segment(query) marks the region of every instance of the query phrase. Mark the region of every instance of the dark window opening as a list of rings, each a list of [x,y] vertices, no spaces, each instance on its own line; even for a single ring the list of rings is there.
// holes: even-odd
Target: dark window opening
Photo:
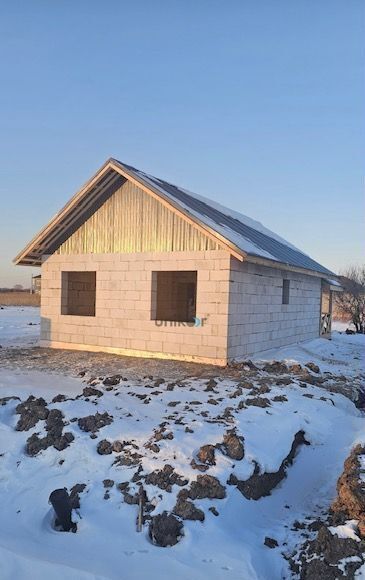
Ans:
[[[62,272],[61,310],[61,314],[66,315],[89,316],[95,316],[96,286],[96,271],[78,272],[73,271],[71,272]]]
[[[151,319],[156,320],[188,322],[193,322],[196,315],[197,271],[161,271],[159,272],[152,272],[152,306]]]
[[[282,295],[282,304],[289,304],[290,290],[290,280],[286,279],[283,280]]]

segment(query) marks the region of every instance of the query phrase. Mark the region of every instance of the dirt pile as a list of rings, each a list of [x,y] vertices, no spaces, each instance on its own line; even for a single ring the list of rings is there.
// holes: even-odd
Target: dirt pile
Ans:
[[[80,494],[87,488],[86,484],[80,483],[76,483],[70,490],[70,499],[72,507],[72,509],[79,509],[80,507]]]
[[[6,397],[0,398],[0,406],[5,406],[9,401],[14,400],[19,400],[20,402],[20,398],[16,396],[10,396]]]
[[[170,432],[167,427],[169,423],[165,421],[160,424],[157,429],[155,427],[153,434],[149,440],[145,443],[144,447],[154,452],[155,453],[159,453],[160,449],[159,445],[156,443],[165,440],[173,440],[174,436],[171,430]]]
[[[37,398],[32,395],[30,395],[27,400],[17,405],[16,410],[16,414],[20,414],[20,417],[15,428],[18,431],[28,431],[36,425],[38,421],[43,420],[47,418],[49,412],[46,401],[41,397]]]
[[[175,472],[173,467],[167,463],[161,470],[156,470],[146,475],[145,479],[145,483],[147,484],[156,486],[163,490],[170,492],[172,491],[172,486],[174,485],[183,486],[188,484],[188,480],[183,478],[182,476]]]
[[[197,461],[193,458],[191,462],[191,466],[195,469],[200,471],[204,471],[208,470],[209,466],[216,465],[215,456],[215,446],[210,444],[206,444],[201,447],[200,448],[197,453]]]
[[[337,580],[341,578],[346,578],[350,579],[355,577],[355,571],[364,563],[363,554],[365,547],[364,542],[358,542],[350,538],[341,538],[337,535],[332,533],[328,527],[324,525],[319,530],[317,537],[313,540],[306,543],[301,554],[301,561],[300,565],[292,565],[293,571],[299,573],[301,580]],[[352,560],[346,562],[349,557]]]
[[[149,534],[151,539],[154,544],[163,547],[172,546],[178,543],[183,535],[183,524],[177,517],[164,511],[163,513],[152,517],[149,529]]]
[[[245,403],[247,407],[248,406],[255,406],[263,408],[270,407],[271,405],[270,401],[269,399],[265,397],[260,397],[258,396],[251,399],[246,399]]]
[[[270,495],[272,490],[286,477],[286,470],[288,466],[292,465],[298,447],[304,444],[309,445],[305,438],[305,435],[303,431],[298,431],[295,436],[288,455],[284,459],[276,472],[268,472],[260,473],[260,466],[255,462],[254,472],[250,478],[246,480],[239,480],[233,474],[230,476],[229,483],[233,485],[236,485],[240,492],[248,499],[258,500],[262,497]]]
[[[219,480],[213,476],[204,474],[205,475],[198,475],[197,480],[192,482],[188,491],[187,489],[188,497],[191,499],[206,499],[204,498],[213,499],[222,499],[226,497],[226,491],[224,486],[220,484]]]
[[[292,570],[299,575],[301,580],[336,580],[342,578],[355,578],[356,572],[365,562],[365,531],[364,527],[365,505],[365,484],[363,477],[365,470],[362,466],[360,457],[365,455],[365,446],[357,445],[346,460],[344,464],[344,469],[337,483],[337,497],[331,507],[327,521],[319,522],[319,528],[317,536],[312,540],[305,542],[296,558],[291,561]],[[342,525],[346,525],[354,530],[355,537],[342,537],[341,530],[338,534],[336,528]]]
[[[61,451],[68,447],[74,439],[74,435],[70,432],[63,433],[63,429],[65,425],[63,418],[63,413],[57,409],[51,409],[48,413],[46,420],[46,427],[47,435],[40,438],[37,433],[33,434],[26,442],[26,453],[31,456],[37,455],[40,451],[45,450],[49,447],[53,446],[56,450]]]
[[[103,396],[103,392],[91,386],[88,386],[84,388],[81,396],[85,397],[87,399],[91,397],[101,397]]]
[[[225,455],[234,460],[242,460],[244,457],[244,438],[237,435],[235,430],[233,429],[226,432],[223,439],[223,444],[219,447]]]
[[[114,418],[106,412],[101,415],[98,411],[95,415],[91,415],[78,419],[78,425],[81,430],[87,432],[96,433],[99,429],[112,423]]]
[[[104,379],[103,384],[105,386],[115,386],[119,384],[122,377],[120,376],[122,375],[112,375],[114,376],[107,377]]]
[[[173,511],[174,513],[183,519],[188,520],[193,520],[204,521],[205,517],[204,513],[201,509],[197,508],[193,502],[188,499],[189,490],[181,490],[178,494],[176,504]]]
[[[345,520],[353,519],[358,520],[358,525],[359,535],[365,540],[365,463],[363,468],[360,462],[360,456],[365,456],[365,447],[359,444],[354,448],[344,464],[344,470],[337,483],[337,492],[338,496],[331,506],[331,511],[336,522],[344,523]]]

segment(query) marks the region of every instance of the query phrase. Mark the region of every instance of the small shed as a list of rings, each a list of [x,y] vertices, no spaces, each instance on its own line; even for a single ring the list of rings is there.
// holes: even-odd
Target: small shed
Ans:
[[[178,359],[224,365],[268,349],[315,338],[330,331],[332,292],[337,284],[335,274],[258,222],[205,198],[114,159],[109,159],[25,248],[14,260],[16,264],[42,267],[41,318],[41,345],[50,347],[109,352],[136,356]],[[329,300],[323,299],[328,291]]]

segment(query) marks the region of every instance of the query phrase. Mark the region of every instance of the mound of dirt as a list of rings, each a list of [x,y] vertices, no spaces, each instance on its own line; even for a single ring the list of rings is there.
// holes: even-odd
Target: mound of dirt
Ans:
[[[95,415],[91,415],[78,419],[78,425],[80,429],[86,432],[96,433],[99,429],[112,423],[114,418],[106,412],[101,415],[98,411]]]
[[[284,362],[280,361],[272,361],[274,362],[269,362],[264,365],[262,369],[263,370],[268,373],[279,374],[283,374],[288,373],[288,367]]]
[[[18,431],[28,431],[36,425],[38,421],[43,420],[47,418],[49,412],[46,401],[41,397],[37,398],[32,395],[30,395],[27,400],[17,405],[15,412],[20,415],[20,417],[15,428]]]
[[[88,386],[83,389],[82,395],[87,398],[92,397],[94,396],[99,397],[103,396],[103,392],[91,386]]]
[[[308,362],[305,366],[307,368],[311,371],[317,374],[321,373],[320,372],[320,370],[319,366],[312,362]]]
[[[97,453],[100,455],[108,455],[112,454],[113,448],[112,443],[106,440],[102,440],[98,443],[97,448]]]
[[[52,398],[52,403],[59,403],[64,402],[68,400],[65,394],[59,394]]]
[[[267,398],[258,396],[251,399],[246,399],[245,403],[247,407],[248,406],[255,406],[263,408],[270,407],[271,405],[270,400]]]
[[[114,376],[107,377],[104,379],[103,384],[105,386],[115,386],[119,384],[121,379],[121,375],[112,375]]]
[[[77,483],[70,490],[70,499],[72,507],[72,509],[79,509],[80,507],[80,495],[85,489],[87,484],[83,484]]]
[[[185,520],[191,520],[204,521],[205,515],[203,511],[195,506],[195,504],[187,499],[185,493],[183,493],[183,490],[179,492],[176,504],[174,508],[173,512],[180,517]]]
[[[198,457],[199,462],[209,466],[211,465],[215,465],[216,464],[215,457],[215,446],[210,444],[206,444],[201,447],[200,448],[197,454],[197,459]]]
[[[152,541],[156,546],[165,547],[172,546],[178,543],[183,535],[183,524],[177,517],[165,511],[162,513],[152,517],[149,529],[149,534]]]
[[[231,429],[233,430],[229,430],[225,433],[221,447],[222,452],[229,457],[234,460],[242,460],[244,457],[244,438],[237,435],[235,429]]]
[[[334,534],[324,524],[320,529],[317,536],[313,541],[306,542],[300,568],[300,580],[337,580],[341,578],[354,578],[356,569],[360,567],[364,561],[362,554],[365,549],[365,543],[356,541],[350,538],[341,538]],[[343,561],[349,558],[353,561]]]
[[[175,472],[173,467],[167,463],[161,470],[156,470],[148,474],[145,478],[145,483],[147,484],[156,486],[163,490],[170,492],[172,491],[172,486],[176,484],[176,485],[181,486],[187,485],[188,480],[183,478],[182,476]]]
[[[197,480],[192,482],[188,491],[187,489],[187,494],[190,499],[202,499],[206,498],[213,499],[222,499],[226,497],[226,491],[224,486],[220,483],[218,479],[213,476],[204,474],[205,475],[198,475]]]
[[[286,468],[292,464],[298,447],[302,445],[302,444],[309,445],[305,438],[305,435],[303,431],[298,431],[295,435],[289,454],[284,458],[277,472],[268,472],[260,473],[259,465],[255,462],[254,474],[248,479],[243,481],[238,479],[232,474],[228,483],[236,485],[240,492],[248,499],[258,500],[262,497],[270,495],[272,490],[286,477]]]
[[[206,384],[206,388],[203,390],[206,392],[212,392],[216,393],[219,392],[215,390],[216,385],[218,384],[216,380],[212,378],[208,380]]]
[[[331,507],[331,514],[335,517],[336,523],[344,523],[345,520],[352,519],[358,520],[358,528],[360,536],[365,539],[365,482],[364,480],[365,470],[361,465],[359,458],[365,455],[365,447],[359,444],[354,448],[344,464],[344,470],[337,483],[337,497]]]
[[[74,439],[73,433],[69,432],[63,433],[63,429],[65,425],[63,419],[63,413],[57,409],[51,409],[48,413],[46,421],[46,427],[47,434],[45,437],[39,438],[38,434],[34,434],[27,440],[26,447],[26,453],[31,456],[37,455],[41,450],[45,450],[49,447],[53,446],[56,450],[61,451],[68,447]]]
[[[357,445],[346,460],[344,464],[344,469],[337,483],[337,491],[338,495],[331,507],[329,516],[326,521],[317,521],[313,531],[319,530],[317,536],[312,540],[305,542],[298,554],[291,561],[291,567],[295,572],[300,574],[300,580],[336,580],[342,578],[355,578],[356,572],[365,562],[365,532],[364,528],[365,486],[363,478],[365,469],[361,467],[360,456],[365,455],[365,446]],[[340,525],[350,525],[349,520],[352,520],[357,539],[336,534],[336,527]]]
[[[9,401],[14,400],[19,400],[20,402],[20,398],[16,396],[10,396],[6,397],[0,398],[0,406],[5,406]]]

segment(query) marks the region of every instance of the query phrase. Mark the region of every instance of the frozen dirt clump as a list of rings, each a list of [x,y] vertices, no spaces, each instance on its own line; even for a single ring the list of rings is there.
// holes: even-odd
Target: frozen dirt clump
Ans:
[[[284,362],[280,361],[272,361],[274,362],[269,362],[264,365],[262,369],[264,371],[268,373],[280,374],[284,374],[288,372],[288,367]]]
[[[197,480],[192,482],[189,490],[187,490],[189,498],[194,500],[197,499],[202,499],[206,498],[211,499],[222,499],[226,497],[226,491],[224,486],[220,483],[218,479],[213,476],[208,475],[204,474],[205,475],[198,475]]]
[[[337,497],[331,507],[332,516],[337,524],[353,519],[358,520],[358,527],[361,538],[365,538],[365,469],[360,462],[361,456],[365,456],[365,447],[359,444],[354,448],[344,464],[344,470],[337,483]]]
[[[98,443],[97,448],[97,453],[100,455],[111,455],[113,450],[113,448],[112,443],[107,440],[102,440]]]
[[[17,405],[16,410],[16,414],[20,414],[20,417],[15,428],[18,431],[27,431],[34,427],[39,420],[45,420],[47,417],[49,412],[46,401],[41,397],[37,398],[32,395],[30,395],[27,400]]]
[[[242,460],[244,457],[244,438],[237,435],[235,429],[233,429],[226,432],[223,438],[223,443],[220,447],[223,453],[233,460]]]
[[[334,580],[342,578],[355,578],[356,572],[365,562],[365,532],[364,528],[365,510],[365,483],[363,477],[365,470],[362,466],[361,460],[365,453],[365,447],[359,444],[351,452],[344,464],[344,469],[337,483],[337,496],[330,509],[329,517],[324,521],[319,523],[318,533],[314,540],[306,541],[296,556],[291,560],[291,566],[300,576],[301,580],[325,579]]]
[[[188,496],[188,490],[181,490],[178,495],[176,504],[173,511],[176,515],[185,520],[204,521],[205,515],[203,511],[195,506],[193,502],[189,501]]]
[[[59,403],[64,402],[68,399],[67,398],[65,394],[59,394],[52,398],[52,403]]]
[[[219,393],[215,389],[218,383],[217,382],[215,379],[211,378],[206,383],[206,388],[203,390],[206,392],[210,392]]]
[[[270,407],[271,405],[270,400],[267,398],[258,396],[251,399],[246,399],[245,403],[247,407],[248,406],[255,406],[263,408]]]
[[[359,542],[351,538],[342,538],[337,535],[332,533],[324,524],[320,529],[317,536],[314,540],[307,542],[301,555],[300,580],[337,580],[341,578],[355,578],[355,572],[364,562],[363,553],[365,550],[365,542]],[[353,561],[342,562],[350,557]],[[342,573],[341,567],[346,572]]]
[[[83,389],[82,396],[86,397],[87,398],[96,396],[97,397],[102,397],[104,393],[101,391],[91,386],[88,386]]]
[[[100,414],[98,411],[95,415],[91,415],[78,419],[78,425],[81,430],[87,432],[96,433],[99,429],[112,423],[114,418],[106,412]]]
[[[319,366],[312,362],[309,362],[304,366],[313,372],[317,374],[321,373],[320,372],[320,370]]]
[[[264,540],[264,545],[271,549],[278,547],[278,541],[270,537],[266,536]]]
[[[197,454],[197,459],[198,459],[200,463],[204,464],[207,466],[215,465],[216,464],[215,457],[215,446],[210,444],[206,444],[201,447],[200,448]]]
[[[53,446],[56,450],[61,451],[68,447],[74,439],[74,435],[70,432],[63,433],[63,429],[65,425],[63,421],[63,413],[57,409],[51,409],[47,415],[46,426],[47,435],[41,438],[35,433],[26,441],[26,453],[30,456],[36,456],[40,451],[45,450],[49,447]]]
[[[0,406],[5,406],[9,401],[14,400],[19,400],[20,402],[20,398],[16,396],[10,396],[6,397],[0,398]]]
[[[121,379],[121,375],[112,375],[114,376],[107,377],[104,379],[103,384],[105,386],[115,386],[119,384]]]
[[[305,435],[303,431],[298,431],[295,435],[289,454],[284,458],[277,472],[268,472],[260,473],[259,465],[255,462],[254,474],[248,479],[243,481],[236,478],[233,474],[230,476],[229,483],[237,486],[240,492],[248,499],[252,499],[257,500],[263,497],[270,495],[272,490],[286,477],[286,468],[293,463],[297,448],[303,444],[309,445],[305,438]]]
[[[83,483],[76,483],[70,490],[70,499],[72,507],[72,509],[80,509],[80,494],[86,489],[87,485]]]
[[[182,476],[175,472],[173,467],[167,463],[161,470],[156,470],[148,474],[145,479],[145,483],[147,484],[156,486],[163,490],[170,492],[172,491],[172,486],[176,484],[176,485],[181,486],[187,485],[188,480],[183,478]]]
[[[162,547],[175,546],[183,535],[183,524],[177,517],[165,511],[162,513],[152,517],[149,529],[149,534],[153,544]]]

